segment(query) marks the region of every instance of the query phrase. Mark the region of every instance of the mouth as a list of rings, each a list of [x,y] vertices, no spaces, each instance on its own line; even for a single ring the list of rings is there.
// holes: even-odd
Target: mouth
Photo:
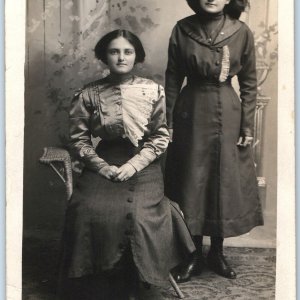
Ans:
[[[205,5],[210,7],[217,6],[215,4],[211,3],[207,3]]]
[[[117,64],[117,66],[127,66],[127,64]]]

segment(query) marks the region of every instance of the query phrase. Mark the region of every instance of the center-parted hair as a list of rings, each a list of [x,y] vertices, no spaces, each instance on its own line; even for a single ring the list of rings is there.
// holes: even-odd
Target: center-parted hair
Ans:
[[[224,8],[224,12],[234,19],[239,19],[241,14],[241,13],[245,11],[247,7],[251,6],[250,5],[248,0],[231,0]],[[198,14],[201,10],[200,7],[199,0],[186,0],[188,5],[189,5],[194,12]]]
[[[94,50],[96,58],[100,60],[104,63],[107,64],[107,50],[109,45],[111,41],[119,37],[123,37],[124,38],[134,47],[136,55],[135,63],[140,63],[144,62],[145,58],[146,55],[142,44],[140,40],[136,35],[131,32],[127,30],[118,29],[108,33],[101,38],[97,43]]]

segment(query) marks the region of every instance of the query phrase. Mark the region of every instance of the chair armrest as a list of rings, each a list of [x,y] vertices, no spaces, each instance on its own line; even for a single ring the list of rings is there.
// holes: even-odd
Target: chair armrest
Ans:
[[[63,182],[65,184],[67,195],[67,196],[68,201],[71,197],[73,190],[73,185],[72,166],[71,159],[69,153],[66,149],[54,147],[45,147],[44,150],[43,154],[39,160],[42,163],[48,165],[53,169]],[[58,162],[59,163],[63,163],[63,172],[61,173],[57,167],[54,164]]]

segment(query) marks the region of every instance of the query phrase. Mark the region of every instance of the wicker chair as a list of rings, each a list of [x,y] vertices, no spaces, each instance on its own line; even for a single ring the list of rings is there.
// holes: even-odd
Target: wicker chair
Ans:
[[[43,164],[50,166],[60,178],[63,182],[66,188],[66,192],[67,200],[70,200],[73,192],[73,182],[72,165],[70,156],[67,150],[62,148],[52,147],[45,147],[43,154],[39,160]],[[184,296],[174,279],[170,272],[169,274],[169,280],[176,293],[179,298],[183,300]]]

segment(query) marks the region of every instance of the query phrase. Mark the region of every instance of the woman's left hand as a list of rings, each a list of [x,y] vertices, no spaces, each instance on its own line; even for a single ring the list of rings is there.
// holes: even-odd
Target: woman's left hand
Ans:
[[[131,178],[136,172],[135,168],[130,164],[129,163],[125,163],[125,164],[121,166],[118,170],[118,174],[117,175],[114,179],[114,181],[125,181]]]
[[[249,145],[251,145],[252,141],[253,141],[253,137],[249,136],[240,136],[238,141],[237,144],[239,146],[245,147]]]

